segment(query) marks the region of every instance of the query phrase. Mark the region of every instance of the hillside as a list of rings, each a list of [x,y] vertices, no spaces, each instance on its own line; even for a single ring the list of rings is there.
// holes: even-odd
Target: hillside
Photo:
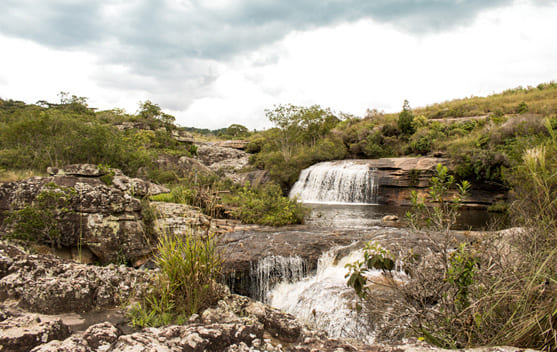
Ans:
[[[273,179],[287,190],[296,180],[300,170],[317,162],[349,158],[372,158],[427,155],[450,157],[456,166],[456,173],[459,178],[488,183],[495,187],[506,188],[504,171],[519,162],[524,151],[540,143],[549,137],[549,130],[557,129],[557,82],[540,84],[536,87],[510,89],[504,92],[484,97],[465,98],[414,109],[406,101],[401,112],[397,114],[385,114],[376,110],[369,110],[366,116],[362,118],[332,112],[317,106],[306,108],[286,105],[267,111],[267,116],[277,127],[253,135],[248,150],[258,153],[250,159],[254,166],[269,171]]]

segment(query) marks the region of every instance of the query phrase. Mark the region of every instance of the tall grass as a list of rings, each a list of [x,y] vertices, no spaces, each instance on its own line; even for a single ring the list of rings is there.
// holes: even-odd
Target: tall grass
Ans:
[[[133,306],[130,311],[131,323],[135,326],[158,326],[173,323],[182,323],[190,316],[197,313],[214,304],[220,299],[223,293],[222,287],[218,283],[221,273],[222,259],[216,245],[216,239],[212,234],[203,238],[189,234],[183,237],[166,234],[162,234],[159,239],[156,263],[160,269],[149,292],[140,303]]]

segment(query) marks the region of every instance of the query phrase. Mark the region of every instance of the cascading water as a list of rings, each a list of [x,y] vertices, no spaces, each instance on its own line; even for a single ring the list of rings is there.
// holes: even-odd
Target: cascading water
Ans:
[[[316,164],[303,170],[300,175],[299,179],[294,185],[290,193],[291,199],[295,196],[303,202],[310,203],[349,203],[372,204],[376,203],[377,187],[374,176],[374,170],[369,168],[369,166],[349,160],[344,161],[324,162]]]
[[[355,251],[335,263],[335,258],[339,248],[324,253],[319,260],[317,272],[314,276],[306,278],[298,282],[283,282],[275,286],[269,294],[271,305],[294,315],[305,323],[312,327],[326,331],[330,337],[336,337],[355,338],[371,344],[374,339],[371,328],[364,314],[359,314],[355,309],[358,299],[353,289],[346,286],[346,280],[345,276],[349,269],[344,266],[362,258],[362,251]]]
[[[307,272],[307,267],[305,261],[299,256],[288,257],[278,256],[268,256],[261,259],[256,263],[251,265],[250,274],[252,279],[251,292],[251,297],[264,302],[268,302],[268,294],[273,285],[279,282],[295,282],[303,279]]]

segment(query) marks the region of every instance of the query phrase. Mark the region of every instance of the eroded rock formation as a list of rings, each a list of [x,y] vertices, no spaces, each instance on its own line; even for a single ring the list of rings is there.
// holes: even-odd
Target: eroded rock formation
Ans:
[[[92,252],[101,263],[132,261],[150,253],[151,249],[146,236],[147,232],[143,221],[142,206],[139,197],[168,192],[167,188],[136,178],[130,178],[124,175],[118,170],[101,170],[95,165],[87,164],[71,165],[61,169],[49,168],[50,177],[34,177],[21,181],[0,184],[0,233],[10,234],[16,224],[5,221],[8,213],[18,211],[28,206],[35,207],[39,217],[53,217],[56,221],[58,228],[54,237],[50,229],[45,229],[45,235],[34,240],[55,247],[84,248]],[[48,213],[38,199],[41,194],[58,194],[65,189],[67,198],[63,204],[57,204]]]

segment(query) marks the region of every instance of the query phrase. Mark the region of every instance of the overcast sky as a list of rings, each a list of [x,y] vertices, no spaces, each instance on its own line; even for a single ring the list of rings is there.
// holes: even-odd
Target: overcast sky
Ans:
[[[0,97],[33,103],[39,100],[57,101],[60,90],[89,98],[89,105],[101,109],[122,108],[131,113],[136,112],[139,101],[150,100],[175,116],[179,125],[218,129],[237,122],[253,129],[271,127],[263,112],[277,104],[318,105],[363,117],[368,107],[395,113],[401,110],[403,100],[408,99],[413,108],[454,98],[485,95],[521,85],[535,85],[557,79],[557,0],[205,0],[81,0],[2,0],[0,15]]]

